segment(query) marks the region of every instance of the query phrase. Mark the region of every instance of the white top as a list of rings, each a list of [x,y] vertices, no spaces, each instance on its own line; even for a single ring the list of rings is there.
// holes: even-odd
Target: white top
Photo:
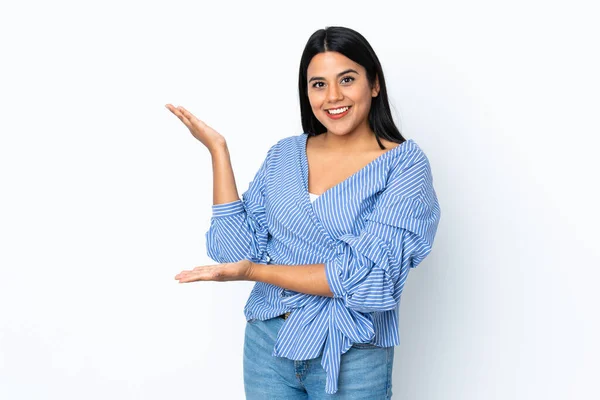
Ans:
[[[309,192],[311,204],[315,199],[316,201],[317,196],[318,197],[320,196]]]

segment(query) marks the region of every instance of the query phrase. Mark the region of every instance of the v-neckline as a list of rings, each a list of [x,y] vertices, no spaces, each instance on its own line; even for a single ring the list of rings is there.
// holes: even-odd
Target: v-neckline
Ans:
[[[309,168],[307,151],[308,133],[303,133],[302,150],[302,154],[303,168],[305,172],[304,179],[304,194],[310,204],[313,205],[322,197],[335,190],[349,181],[359,174],[386,157],[391,153],[398,151],[406,143],[412,141],[412,139],[407,139],[402,143],[380,155],[358,170],[340,182],[326,190],[322,193],[317,195],[318,197],[313,201],[310,200],[310,193],[308,188],[309,180]]]

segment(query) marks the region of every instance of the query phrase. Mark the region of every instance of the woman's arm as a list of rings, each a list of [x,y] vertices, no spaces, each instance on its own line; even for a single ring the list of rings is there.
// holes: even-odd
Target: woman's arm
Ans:
[[[264,190],[268,156],[264,161],[240,199],[237,194],[237,190],[230,163],[228,150],[225,145],[220,150],[210,151],[213,156],[214,194],[210,226],[205,236],[206,240],[207,252],[210,258],[221,263],[232,263],[246,258],[255,262],[266,259],[266,248],[269,235],[264,204]]]
[[[175,107],[170,104],[166,104],[166,108],[178,117],[186,126],[194,137],[198,140],[207,148],[210,153],[212,158],[213,174],[213,204],[220,204],[227,203],[239,200],[236,184],[230,160],[230,156],[225,138],[215,130],[196,117],[182,106]]]
[[[256,263],[249,260],[241,260],[236,262],[196,267],[192,270],[185,270],[174,277],[181,283],[199,281],[251,281],[267,283],[286,289],[306,294],[333,297],[333,294],[329,288],[325,272],[325,264],[296,265],[292,266],[286,265],[271,265]]]
[[[245,280],[268,283],[282,288],[291,290],[302,293],[322,296],[333,297],[326,278],[325,269],[325,264],[296,265],[292,266],[286,265],[269,265],[253,263]]]
[[[327,281],[325,270],[325,264],[293,265],[271,265],[256,263],[246,259],[239,261],[214,265],[200,266],[190,270],[185,270],[176,275],[175,279],[183,283],[199,281],[252,281],[268,283],[286,289],[302,293],[329,297],[333,297]]]
[[[214,260],[223,263],[233,262],[246,258],[261,260],[265,251],[268,234],[263,203],[263,186],[266,161],[262,165],[248,189],[242,196],[243,200],[239,197],[233,172],[228,147],[223,136],[181,106],[177,107],[167,103],[166,107],[182,121],[193,135],[197,139],[209,150],[212,159],[213,175],[213,201],[211,223],[210,227],[205,236],[208,255]]]
[[[240,199],[238,193],[230,158],[230,154],[226,142],[224,141],[210,149],[210,153],[212,158],[213,178],[213,204],[220,204],[229,203]]]

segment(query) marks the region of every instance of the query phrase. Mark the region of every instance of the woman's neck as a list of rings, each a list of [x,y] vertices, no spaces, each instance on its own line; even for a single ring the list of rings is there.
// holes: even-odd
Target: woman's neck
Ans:
[[[328,131],[322,134],[322,146],[333,151],[338,151],[346,153],[358,152],[362,152],[366,150],[370,150],[379,148],[374,133],[371,129],[367,128],[367,129],[358,130],[342,135],[335,134]]]

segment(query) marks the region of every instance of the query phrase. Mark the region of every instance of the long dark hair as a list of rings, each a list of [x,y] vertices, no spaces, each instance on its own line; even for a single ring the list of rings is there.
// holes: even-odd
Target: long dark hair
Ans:
[[[380,62],[368,41],[359,33],[349,28],[336,26],[318,30],[311,35],[302,54],[299,71],[299,92],[301,116],[303,130],[310,135],[316,135],[325,133],[326,129],[313,114],[308,97],[307,76],[308,65],[315,55],[328,51],[338,52],[365,68],[369,84],[372,88],[378,77],[380,89],[377,97],[373,98],[368,117],[369,126],[374,132],[381,150],[385,148],[379,139],[380,137],[393,142],[402,143],[406,140],[402,135],[392,119],[384,76]]]

